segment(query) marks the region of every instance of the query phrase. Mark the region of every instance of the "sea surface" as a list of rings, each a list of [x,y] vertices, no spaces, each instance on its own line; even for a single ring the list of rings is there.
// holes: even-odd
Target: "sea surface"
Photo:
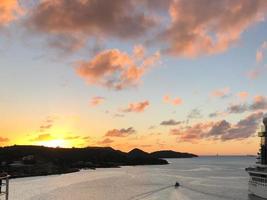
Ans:
[[[248,197],[248,176],[244,169],[255,163],[255,157],[226,157],[220,156],[218,157],[203,157],[188,159],[168,159],[170,165],[154,166],[139,166],[90,170],[85,170],[75,173],[60,175],[14,179],[10,183],[10,200],[177,200],[253,200],[258,198]],[[174,185],[177,180],[182,186],[174,189]]]

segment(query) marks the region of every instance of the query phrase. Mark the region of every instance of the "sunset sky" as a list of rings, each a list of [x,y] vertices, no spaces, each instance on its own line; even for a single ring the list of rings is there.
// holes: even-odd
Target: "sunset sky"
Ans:
[[[69,147],[108,146],[125,151],[137,147],[149,152],[164,149],[192,152],[202,155],[227,154],[256,154],[259,144],[259,138],[255,136],[267,108],[267,0],[259,0],[111,0],[0,0],[0,146],[23,144]]]

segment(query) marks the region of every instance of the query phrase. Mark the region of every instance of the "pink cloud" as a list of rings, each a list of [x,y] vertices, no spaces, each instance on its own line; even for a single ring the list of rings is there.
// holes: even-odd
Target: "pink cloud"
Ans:
[[[218,1],[210,0],[201,0],[203,1],[195,0],[181,0],[177,1],[172,1],[169,11],[169,14],[171,18],[171,24],[169,27],[160,37],[163,42],[167,41],[169,45],[165,50],[166,53],[177,56],[193,57],[205,54],[213,54],[223,52],[237,42],[240,38],[242,33],[255,23],[262,20],[267,10],[267,2],[264,0],[257,0],[253,1],[249,0],[237,0],[233,1],[229,0],[222,0]]]
[[[251,70],[247,72],[247,76],[248,78],[253,80],[258,78],[259,77],[264,73],[265,69],[262,67],[257,67],[253,69],[251,69]]]
[[[149,105],[150,104],[149,101],[145,100],[147,101],[145,101],[135,103],[130,103],[127,108],[126,108],[121,111],[126,112],[138,112],[136,113],[144,112],[147,108]]]
[[[226,87],[221,89],[216,90],[211,93],[211,96],[216,97],[223,98],[227,97],[230,93],[230,88]]]
[[[112,89],[119,90],[135,86],[139,84],[141,78],[148,70],[152,66],[157,63],[160,58],[160,54],[156,53],[150,56],[144,58],[140,61],[127,54],[116,49],[112,49],[101,52],[89,61],[81,61],[77,62],[76,71],[78,75],[86,80],[89,84],[93,84],[103,86]]]
[[[256,112],[247,116],[243,119],[234,124],[230,123],[225,120],[218,121],[202,122],[187,126],[181,126],[177,128],[170,130],[170,134],[178,136],[178,141],[189,142],[198,142],[199,140],[206,139],[226,141],[231,140],[240,140],[248,138],[255,134],[258,127],[259,120],[263,117],[263,112]]]
[[[166,103],[167,103],[177,106],[177,105],[181,105],[183,102],[183,101],[180,97],[172,98],[168,95],[166,95],[163,97],[163,101]]]
[[[179,128],[171,129],[170,133],[173,135],[179,135],[180,140],[185,141],[189,141],[193,140],[202,139],[202,138],[206,131],[210,129],[213,125],[215,123],[211,122],[208,122],[204,123],[198,123],[191,126],[180,126]]]
[[[262,62],[263,58],[263,52],[261,50],[257,50],[256,55],[256,60],[258,63]]]
[[[267,43],[265,40],[257,51],[256,54],[256,59],[257,63],[261,63],[263,61],[264,53],[267,48]]]
[[[262,112],[267,110],[267,97],[260,95],[253,97],[253,102],[249,104],[245,103],[237,104],[230,105],[227,109],[228,113],[243,113],[249,111],[253,111],[251,112],[258,111],[262,111]]]
[[[90,101],[90,105],[92,106],[96,106],[102,104],[105,100],[105,98],[100,96],[94,96],[96,97],[92,97]]]

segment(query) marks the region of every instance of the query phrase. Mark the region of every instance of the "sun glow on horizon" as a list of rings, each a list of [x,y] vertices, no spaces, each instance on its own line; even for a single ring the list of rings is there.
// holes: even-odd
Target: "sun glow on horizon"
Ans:
[[[37,145],[49,147],[71,147],[74,145],[69,144],[71,143],[66,140],[62,139],[53,139],[55,140],[42,141],[37,143]]]

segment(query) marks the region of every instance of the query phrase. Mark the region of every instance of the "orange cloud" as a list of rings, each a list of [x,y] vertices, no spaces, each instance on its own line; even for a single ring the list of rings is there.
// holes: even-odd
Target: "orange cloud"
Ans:
[[[135,133],[136,133],[136,130],[132,127],[130,127],[126,129],[122,128],[124,129],[115,129],[107,131],[108,132],[104,135],[107,137],[126,137]]]
[[[230,88],[226,87],[226,88],[219,89],[212,92],[211,95],[211,96],[215,97],[224,98],[228,96],[229,96],[230,92]]]
[[[249,95],[249,93],[245,91],[242,91],[236,94],[236,96],[240,98],[242,100],[248,99],[247,98]]]
[[[180,97],[178,97],[172,99],[169,95],[165,95],[163,98],[163,100],[165,103],[169,103],[173,105],[180,105],[184,102],[183,101]]]
[[[122,52],[117,49],[112,49],[98,53],[94,58],[89,61],[81,61],[77,63],[76,71],[79,76],[85,79],[88,83],[92,84],[99,85],[112,89],[119,90],[135,86],[139,83],[141,78],[147,70],[157,62],[160,58],[159,52],[144,58],[140,61],[135,59],[131,56],[124,52]]]
[[[95,106],[102,104],[105,100],[105,98],[104,97],[96,96],[97,97],[92,97],[90,101],[90,105]]]
[[[77,0],[73,1],[65,0],[46,0],[40,2],[31,12],[27,20],[28,27],[33,31],[37,33],[46,33],[57,38],[57,39],[52,42],[58,42],[62,36],[64,41],[75,40],[79,43],[85,45],[85,42],[78,42],[78,40],[84,41],[90,38],[103,38],[112,37],[122,39],[131,39],[144,36],[147,32],[157,24],[154,17],[144,14],[143,10],[139,8],[138,3],[134,1],[116,0],[109,1],[103,0],[92,1],[90,0]]]
[[[171,18],[171,26],[160,36],[162,41],[167,41],[169,45],[165,50],[166,53],[177,56],[193,57],[205,54],[213,54],[223,52],[240,39],[242,33],[249,27],[256,22],[261,21],[267,10],[267,2],[264,0],[257,0],[253,1],[249,0],[237,0],[233,1],[225,0],[220,0],[219,2],[212,0],[201,0],[203,1],[195,0],[181,0],[177,1],[172,1],[169,11],[169,14]]]
[[[50,134],[41,134],[31,140],[32,141],[45,141],[49,140],[54,139]]]
[[[106,138],[98,142],[98,144],[109,144],[114,142],[115,141],[110,139],[110,138]]]
[[[2,25],[6,25],[14,20],[20,15],[23,13],[22,9],[19,4],[17,0],[1,0],[0,3],[0,26]]]
[[[138,112],[136,113],[144,112],[144,111],[149,105],[150,104],[149,101],[146,100],[146,101],[134,103],[130,103],[127,108],[126,108],[121,111],[126,112]]]
[[[9,142],[9,139],[5,137],[0,137],[0,143],[4,143]]]
[[[255,96],[254,99],[253,105],[252,103],[250,106],[249,106],[251,110],[263,110],[267,109],[267,97],[258,95],[259,96]]]

